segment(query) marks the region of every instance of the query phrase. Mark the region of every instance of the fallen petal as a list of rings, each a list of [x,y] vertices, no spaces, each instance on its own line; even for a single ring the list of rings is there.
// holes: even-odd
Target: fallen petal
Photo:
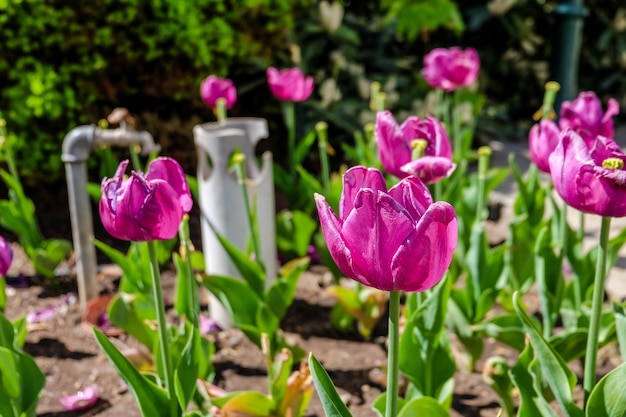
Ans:
[[[89,386],[78,392],[74,395],[59,398],[59,402],[66,410],[71,411],[78,411],[87,409],[91,407],[96,404],[99,398],[96,388],[92,386]]]
[[[52,320],[55,316],[59,307],[57,306],[47,306],[37,311],[33,311],[29,312],[26,316],[26,321],[30,324],[34,323],[38,323]]]

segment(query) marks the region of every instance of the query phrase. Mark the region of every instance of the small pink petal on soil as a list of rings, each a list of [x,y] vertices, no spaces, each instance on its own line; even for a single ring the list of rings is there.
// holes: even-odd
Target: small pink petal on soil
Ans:
[[[96,404],[99,398],[96,388],[92,386],[89,386],[78,392],[74,395],[63,397],[59,399],[60,404],[68,411],[75,411],[84,410],[89,408]]]

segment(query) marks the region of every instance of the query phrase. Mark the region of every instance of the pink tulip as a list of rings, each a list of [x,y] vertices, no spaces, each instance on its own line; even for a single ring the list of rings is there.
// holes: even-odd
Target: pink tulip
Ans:
[[[237,93],[235,87],[230,79],[220,78],[214,75],[210,75],[202,81],[200,89],[201,97],[206,105],[211,108],[216,108],[217,99],[224,98],[226,102],[226,109],[230,109],[237,101]]]
[[[559,144],[549,158],[550,170],[556,191],[567,204],[583,212],[609,217],[626,217],[626,171],[624,167],[626,156],[612,139],[602,136],[597,137],[590,150],[582,137],[572,129],[567,129],[561,132]]]
[[[553,120],[544,119],[531,127],[529,134],[529,147],[531,159],[540,170],[547,173],[550,173],[549,156],[557,146],[559,141],[560,129]]]
[[[480,62],[478,54],[476,50],[472,48],[468,48],[464,50],[458,47],[447,48],[435,48],[424,57],[424,67],[421,72],[430,86],[446,91],[452,91],[458,88],[467,86],[471,84],[477,79],[480,66]]]
[[[1,235],[0,237],[0,277],[5,276],[10,267],[13,257],[13,252],[11,247]]]
[[[183,215],[189,211],[193,205],[190,191],[182,168],[173,158],[161,157],[151,161],[147,174],[132,172],[130,178],[123,179],[128,164],[128,160],[121,162],[113,178],[109,179],[104,178],[102,182],[102,195],[99,206],[100,216],[105,229],[112,235],[119,239],[134,241],[165,240],[173,238],[177,233]]]
[[[452,148],[444,128],[439,120],[429,115],[425,121],[416,116],[408,117],[403,124],[399,126],[390,111],[377,112],[375,128],[375,135],[378,145],[380,160],[386,171],[399,178],[403,178],[409,175],[417,176],[426,183],[432,183],[450,175],[457,165],[452,162]],[[413,159],[413,142],[417,139],[427,140],[428,144],[420,158]]]
[[[597,136],[602,136],[610,138],[614,138],[614,133],[613,116],[619,114],[619,105],[615,99],[609,99],[608,103],[607,112],[603,111],[602,104],[594,92],[581,92],[575,100],[571,101],[564,101],[561,106],[560,113],[559,125],[561,129],[571,128],[579,134],[591,149]]]
[[[273,67],[267,68],[267,79],[270,90],[275,97],[282,101],[302,102],[308,99],[312,93],[314,86],[314,81],[312,76],[305,76],[299,68],[284,69],[280,71]]]
[[[330,252],[339,269],[347,276],[365,285],[387,291],[419,292],[431,288],[440,281],[450,264],[458,236],[457,214],[448,202],[433,202],[427,187],[418,178],[410,176],[403,179],[387,192],[384,176],[377,170],[358,166],[347,170],[343,178],[343,187],[338,218],[323,196],[316,194],[315,198],[323,233]]]

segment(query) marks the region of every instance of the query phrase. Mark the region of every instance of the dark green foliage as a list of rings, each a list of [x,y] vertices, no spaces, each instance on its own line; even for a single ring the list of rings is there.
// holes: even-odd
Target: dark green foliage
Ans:
[[[80,124],[96,122],[116,106],[130,107],[131,113],[145,110],[158,113],[158,105],[173,108],[203,109],[197,91],[201,79],[210,74],[229,75],[230,68],[239,62],[259,58],[271,63],[276,52],[285,45],[285,36],[293,25],[294,9],[308,5],[311,0],[185,0],[95,0],[86,2],[43,0],[7,0],[0,3],[0,107],[4,112],[9,130],[15,134],[10,138],[21,173],[28,182],[58,179],[63,172],[60,150],[65,133]]]

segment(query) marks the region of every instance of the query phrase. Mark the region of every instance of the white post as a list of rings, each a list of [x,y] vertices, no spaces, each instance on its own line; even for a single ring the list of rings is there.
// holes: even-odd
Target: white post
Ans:
[[[255,147],[259,140],[267,137],[268,131],[266,119],[250,118],[230,118],[225,121],[196,125],[193,130],[198,158],[197,176],[201,215],[202,246],[205,259],[205,273],[216,274],[242,278],[210,226],[241,250],[245,250],[248,246],[250,235],[242,192],[234,170],[228,168],[228,160],[235,149],[239,147],[246,157],[245,161],[248,189],[251,203],[256,205],[261,255],[266,271],[266,284],[273,282],[277,273],[277,252],[275,240],[275,210],[272,155],[269,151],[263,153],[261,168],[256,164]],[[226,311],[215,297],[210,297],[210,315],[223,328],[233,327],[231,321]]]

